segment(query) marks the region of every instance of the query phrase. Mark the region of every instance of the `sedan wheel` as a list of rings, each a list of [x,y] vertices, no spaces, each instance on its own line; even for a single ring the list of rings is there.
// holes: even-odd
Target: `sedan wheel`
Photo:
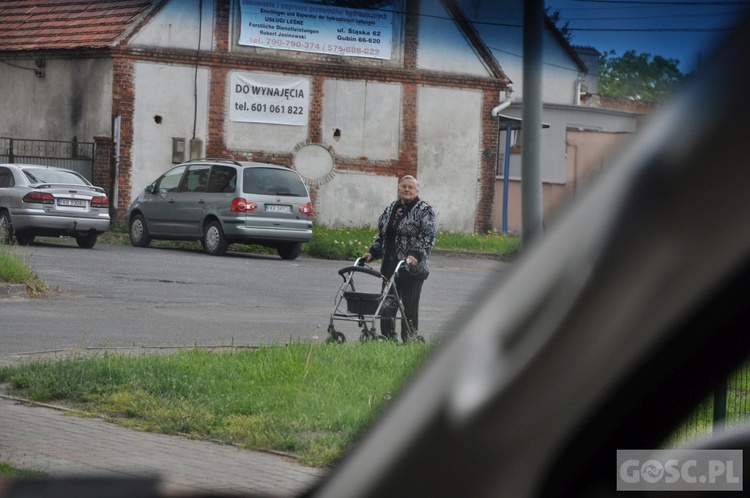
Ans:
[[[207,253],[211,255],[222,255],[226,254],[229,245],[223,233],[220,223],[216,221],[213,221],[209,223],[204,232],[203,245]]]
[[[83,235],[76,235],[75,238],[77,243],[80,248],[88,249],[93,248],[96,243],[99,235],[95,232],[89,232]]]
[[[4,212],[0,212],[0,244],[10,244],[12,241],[12,227],[9,216],[7,212],[3,211]]]
[[[145,247],[149,246],[151,239],[144,218],[140,215],[136,215],[131,221],[129,233],[131,244],[136,247]]]

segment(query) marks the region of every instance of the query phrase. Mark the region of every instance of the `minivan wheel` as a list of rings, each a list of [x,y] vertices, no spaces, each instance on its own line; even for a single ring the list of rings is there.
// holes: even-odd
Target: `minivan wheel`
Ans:
[[[149,246],[151,239],[144,218],[140,215],[135,215],[131,221],[129,233],[131,242],[132,245],[138,247],[145,247]]]
[[[88,249],[93,248],[96,243],[98,238],[98,234],[92,231],[82,235],[76,235],[75,237],[77,244],[80,248]]]
[[[226,254],[229,245],[223,233],[220,223],[217,221],[212,221],[207,226],[204,232],[203,245],[207,254],[220,256]]]
[[[22,233],[15,233],[16,242],[21,246],[27,246],[34,242],[35,238],[35,235],[29,235]]]
[[[278,253],[282,259],[289,260],[293,260],[297,258],[301,253],[301,243],[286,243],[281,245],[277,249]]]

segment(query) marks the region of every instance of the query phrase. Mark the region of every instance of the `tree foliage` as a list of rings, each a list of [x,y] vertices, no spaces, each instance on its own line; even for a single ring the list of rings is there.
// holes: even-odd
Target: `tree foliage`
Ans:
[[[566,21],[564,24],[560,25],[561,19],[561,11],[558,9],[553,9],[550,7],[545,7],[545,13],[548,17],[558,29],[565,40],[571,43],[573,34],[570,28],[570,22]]]
[[[615,51],[612,50],[601,55],[599,73],[599,94],[607,96],[646,102],[660,102],[672,91],[677,84],[684,80],[685,76],[678,68],[679,61],[675,59],[666,59],[657,55],[652,58],[651,54],[645,53],[638,54],[633,50],[626,51],[621,57],[616,57]]]

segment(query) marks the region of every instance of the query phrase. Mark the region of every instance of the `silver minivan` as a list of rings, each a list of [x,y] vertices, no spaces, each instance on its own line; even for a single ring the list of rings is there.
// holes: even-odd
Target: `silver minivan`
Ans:
[[[131,242],[134,246],[147,247],[153,239],[188,240],[201,240],[206,253],[213,255],[224,255],[231,243],[257,244],[275,248],[283,259],[293,260],[299,256],[302,244],[311,241],[314,210],[307,189],[298,173],[287,167],[264,163],[216,159],[197,159],[175,166],[151,183],[130,205],[127,218]]]

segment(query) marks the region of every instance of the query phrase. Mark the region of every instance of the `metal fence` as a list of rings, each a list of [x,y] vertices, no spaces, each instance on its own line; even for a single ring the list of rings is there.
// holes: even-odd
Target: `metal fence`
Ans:
[[[76,171],[91,181],[93,177],[93,169],[95,144],[91,142],[41,140],[6,138],[0,136],[0,162],[13,163],[36,164],[60,167]]]
[[[693,412],[689,418],[670,439],[670,443],[683,443],[693,441],[712,434],[712,432],[726,429],[730,431],[743,425],[750,421],[750,364],[746,364],[736,372],[722,385],[717,388],[712,396],[706,400]]]

